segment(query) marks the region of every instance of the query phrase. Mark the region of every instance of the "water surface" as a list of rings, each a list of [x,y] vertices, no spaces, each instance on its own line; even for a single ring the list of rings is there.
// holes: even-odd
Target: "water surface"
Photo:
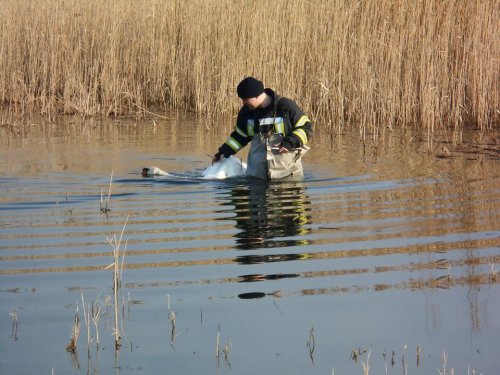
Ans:
[[[500,368],[497,343],[500,332],[500,291],[497,274],[500,267],[500,158],[497,145],[491,142],[475,148],[436,142],[432,153],[425,152],[426,144],[420,136],[390,134],[376,147],[369,142],[364,147],[357,133],[316,139],[313,149],[305,158],[306,179],[299,182],[261,183],[244,179],[208,181],[198,178],[229,130],[211,133],[193,121],[65,121],[2,128],[0,222],[0,371],[7,374],[127,373],[238,374],[362,374],[368,360],[371,374],[398,373],[429,374],[443,368],[443,350],[447,356],[447,369],[454,368],[456,374],[478,373],[497,374]],[[121,248],[126,244],[120,302],[122,347],[116,352],[113,341],[112,275],[113,247],[106,240],[120,234],[127,220]],[[82,295],[87,306],[97,300],[105,313],[99,321],[100,348],[97,352],[95,326],[90,329],[93,340],[88,354]],[[77,305],[82,323],[76,354],[66,352]],[[144,178],[139,174],[143,166],[157,166],[175,175],[167,178]],[[112,173],[109,213],[100,211],[101,194],[107,196]]]

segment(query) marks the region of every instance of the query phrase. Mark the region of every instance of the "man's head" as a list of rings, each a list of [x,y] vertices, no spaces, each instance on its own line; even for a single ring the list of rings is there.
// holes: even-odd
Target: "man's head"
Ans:
[[[251,109],[255,109],[259,107],[262,103],[266,97],[264,90],[264,86],[262,82],[253,77],[247,77],[238,84],[237,89],[238,96],[242,99],[243,103]]]

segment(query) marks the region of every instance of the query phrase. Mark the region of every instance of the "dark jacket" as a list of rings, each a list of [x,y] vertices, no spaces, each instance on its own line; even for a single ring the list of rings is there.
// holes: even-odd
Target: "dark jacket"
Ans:
[[[227,140],[219,149],[218,154],[227,157],[233,155],[247,145],[252,139],[255,134],[271,131],[283,134],[284,138],[281,145],[290,151],[307,144],[312,134],[312,124],[310,120],[293,100],[275,94],[273,90],[268,88],[264,91],[273,99],[269,107],[250,110],[245,104],[240,110],[238,115],[235,129],[230,135]]]

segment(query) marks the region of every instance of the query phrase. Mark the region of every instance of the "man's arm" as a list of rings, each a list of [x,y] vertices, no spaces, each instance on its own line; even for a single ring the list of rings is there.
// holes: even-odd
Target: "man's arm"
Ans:
[[[290,120],[292,125],[292,131],[286,135],[282,142],[281,147],[289,151],[307,144],[312,136],[313,130],[313,126],[310,120],[306,114],[302,111],[294,101],[288,99],[284,104],[288,106]]]
[[[227,158],[230,156],[235,154],[249,143],[250,139],[243,125],[243,121],[241,120],[241,116],[238,116],[237,124],[236,124],[235,128],[226,141],[221,147],[219,147],[218,151],[214,156],[212,162],[218,162],[222,157]]]

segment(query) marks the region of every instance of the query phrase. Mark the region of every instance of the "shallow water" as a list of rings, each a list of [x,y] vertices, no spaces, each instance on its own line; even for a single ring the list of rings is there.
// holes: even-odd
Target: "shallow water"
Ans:
[[[19,127],[2,127],[0,222],[0,372],[7,374],[128,373],[233,374],[363,374],[362,364],[368,361],[371,374],[400,373],[429,374],[443,368],[443,350],[447,356],[446,368],[458,374],[476,373],[497,374],[500,368],[497,343],[500,332],[500,213],[500,156],[496,143],[450,152],[450,143],[434,143],[435,149],[444,152],[424,153],[426,143],[417,136],[390,134],[378,147],[361,145],[356,134],[316,140],[313,150],[305,156],[306,179],[300,182],[260,183],[243,179],[205,181],[198,178],[229,129],[213,135],[191,121],[153,122],[112,121],[103,123],[62,120],[59,124],[48,125],[41,123]],[[126,223],[122,245],[126,243],[120,302],[122,347],[115,352],[113,338],[112,273],[113,249],[106,239],[119,234]],[[93,340],[89,356],[81,296],[87,305],[98,300],[105,313],[98,322],[100,345],[97,352],[95,326],[90,329]],[[66,351],[77,304],[80,312],[81,333],[75,355]],[[143,166],[156,166],[175,175],[167,178],[144,178],[139,174]],[[111,172],[113,181],[107,215],[100,211],[101,192],[107,196]],[[221,353],[216,361],[217,342]]]

